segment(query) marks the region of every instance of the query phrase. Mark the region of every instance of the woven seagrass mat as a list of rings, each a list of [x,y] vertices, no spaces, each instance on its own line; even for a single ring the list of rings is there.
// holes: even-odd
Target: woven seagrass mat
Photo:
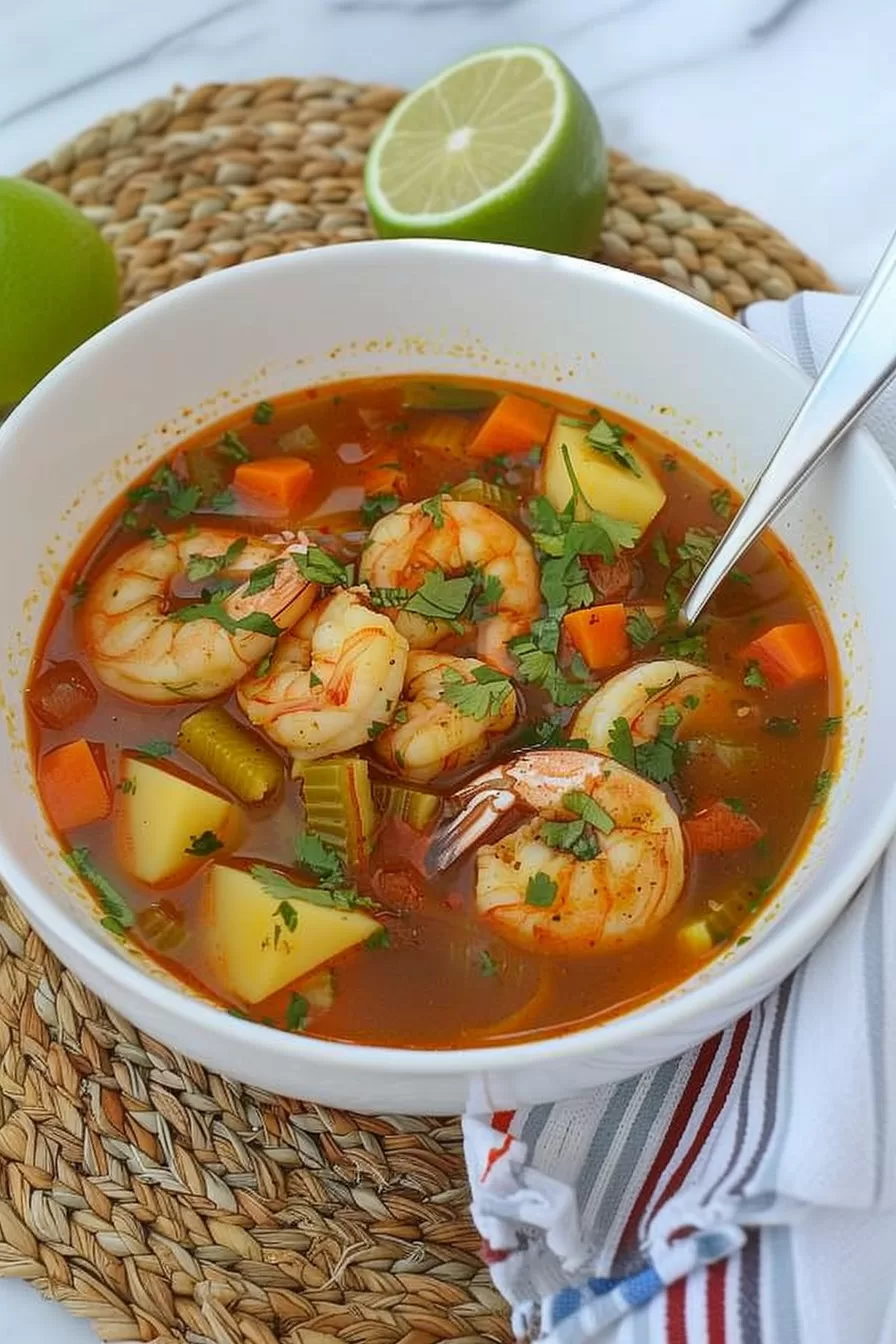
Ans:
[[[0,1274],[23,1277],[95,1324],[103,1340],[193,1344],[427,1344],[509,1339],[506,1313],[477,1254],[478,1238],[468,1218],[459,1124],[453,1121],[350,1115],[275,1097],[222,1079],[147,1037],[102,1005],[45,949],[9,898],[0,897]],[[211,85],[152,101],[90,128],[26,175],[66,194],[97,223],[116,251],[122,271],[124,310],[209,271],[278,253],[370,236],[360,183],[366,147],[398,91],[334,80],[278,78],[251,84]],[[600,259],[669,283],[732,315],[752,300],[833,287],[820,268],[769,226],[681,179],[614,155]]]

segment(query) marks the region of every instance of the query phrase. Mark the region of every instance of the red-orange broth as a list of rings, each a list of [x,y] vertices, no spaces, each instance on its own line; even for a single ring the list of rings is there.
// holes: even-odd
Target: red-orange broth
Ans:
[[[62,847],[74,853],[108,927],[231,1010],[276,1027],[345,1041],[414,1047],[460,1047],[512,1041],[592,1024],[661,994],[732,943],[749,937],[749,925],[804,847],[826,794],[838,741],[839,688],[834,650],[817,599],[787,553],[774,540],[754,546],[695,630],[682,637],[671,617],[737,502],[733,492],[669,439],[610,410],[602,412],[562,395],[492,383],[383,379],[324,386],[249,408],[200,433],[169,456],[168,488],[134,492],[106,512],[72,558],[42,629],[27,690],[35,771]],[[201,706],[182,686],[176,704],[144,704],[103,686],[84,641],[84,598],[102,570],[129,548],[193,526],[235,529],[244,537],[298,528],[341,564],[357,565],[370,527],[401,503],[451,499],[447,492],[472,477],[500,488],[495,499],[525,538],[533,533],[533,498],[541,493],[546,436],[520,443],[533,402],[532,423],[570,421],[568,433],[597,430],[594,454],[622,479],[655,477],[666,502],[633,545],[619,546],[616,559],[579,556],[587,589],[567,590],[571,608],[624,606],[625,628],[611,621],[588,656],[613,660],[613,639],[625,646],[615,665],[591,671],[563,631],[551,666],[585,698],[628,665],[676,656],[717,673],[728,687],[723,697],[683,706],[654,736],[653,783],[684,823],[685,879],[672,908],[640,942],[605,941],[562,955],[510,941],[475,910],[476,853],[436,878],[421,873],[426,841],[457,786],[529,743],[562,744],[576,706],[554,707],[544,686],[522,677],[519,657],[510,655],[520,720],[477,760],[411,787],[428,796],[410,820],[383,816],[388,804],[407,813],[408,799],[372,755],[379,723],[353,752],[373,784],[378,828],[368,854],[328,884],[352,891],[382,931],[251,1004],[223,976],[206,894],[214,869],[261,864],[307,890],[328,875],[296,864],[296,841],[304,826],[301,784],[290,778],[289,753],[268,743],[284,777],[271,801],[239,805],[240,832],[200,837],[190,876],[148,884],[129,873],[122,818],[135,803],[126,765],[135,758],[233,801],[233,794],[175,743],[181,723]],[[244,459],[300,459],[310,466],[301,501],[285,515],[251,502],[232,481]],[[300,936],[308,905],[296,900],[286,928],[276,894],[269,893],[271,930],[245,958]],[[490,455],[471,456],[470,445],[508,392],[531,400],[485,445]],[[438,650],[472,657],[488,604],[485,600],[474,623],[449,632]],[[89,811],[96,790],[112,799],[110,817],[65,825],[75,795]],[[601,863],[606,838],[590,827],[582,861],[558,842],[562,864]],[[213,578],[174,587],[167,610],[198,604]],[[81,738],[87,742],[56,770],[49,754]],[[217,700],[238,723],[247,723],[234,693]],[[552,541],[554,558],[570,534],[568,510]],[[490,842],[521,824],[516,811],[488,838]],[[543,887],[533,907],[547,920]],[[550,554],[536,549],[542,580]],[[632,763],[618,734],[613,752]],[[435,528],[437,503],[425,517]]]

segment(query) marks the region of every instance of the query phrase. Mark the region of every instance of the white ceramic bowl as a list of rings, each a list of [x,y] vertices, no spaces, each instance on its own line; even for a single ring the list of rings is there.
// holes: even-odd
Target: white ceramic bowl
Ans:
[[[896,775],[892,763],[896,701],[889,690],[896,656],[891,586],[896,569],[896,482],[878,447],[861,432],[825,467],[784,516],[780,531],[818,590],[839,645],[846,687],[843,760],[824,818],[799,867],[747,945],[722,957],[685,985],[605,1025],[531,1044],[452,1052],[380,1049],[327,1043],[247,1024],[190,995],[105,935],[64,863],[38,805],[26,748],[22,692],[37,632],[55,581],[80,536],[133,477],[185,434],[237,407],[308,384],[365,374],[481,374],[560,389],[633,415],[685,444],[740,488],[750,483],[805,389],[803,377],[729,320],[666,287],[593,264],[519,250],[457,243],[401,242],[351,245],[282,257],[219,273],[156,300],[96,336],[52,373],[0,429],[0,627],[7,633],[0,682],[8,731],[0,749],[0,773],[6,784],[0,827],[0,873],[45,941],[90,987],[139,1027],[224,1073],[272,1090],[360,1110],[455,1112],[476,1078],[493,1107],[553,1099],[640,1071],[704,1039],[762,997],[796,965],[840,912],[896,826]]]

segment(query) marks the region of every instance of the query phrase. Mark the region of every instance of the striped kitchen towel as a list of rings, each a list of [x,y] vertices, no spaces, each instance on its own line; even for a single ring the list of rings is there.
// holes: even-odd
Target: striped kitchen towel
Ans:
[[[597,1338],[609,1344],[896,1344],[896,845],[880,862],[842,917],[805,963],[767,1001],[701,1047],[633,1079],[564,1103],[490,1115],[472,1094],[464,1121],[465,1148],[472,1191],[472,1213],[495,1284],[512,1306],[515,1332],[546,1344],[580,1344]],[[814,374],[826,356],[854,301],[838,296],[802,295],[785,303],[757,303],[746,313],[746,324]],[[890,391],[873,411],[871,428],[896,461],[896,392]]]

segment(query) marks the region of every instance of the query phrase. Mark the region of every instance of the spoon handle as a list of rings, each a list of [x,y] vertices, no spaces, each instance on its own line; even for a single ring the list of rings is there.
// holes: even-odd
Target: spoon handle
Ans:
[[[834,443],[849,429],[896,372],[896,239],[894,235],[827,361],[792,420],[777,449],[758,478],[682,606],[679,620],[686,626],[694,622],[731,568],[784,506]]]

